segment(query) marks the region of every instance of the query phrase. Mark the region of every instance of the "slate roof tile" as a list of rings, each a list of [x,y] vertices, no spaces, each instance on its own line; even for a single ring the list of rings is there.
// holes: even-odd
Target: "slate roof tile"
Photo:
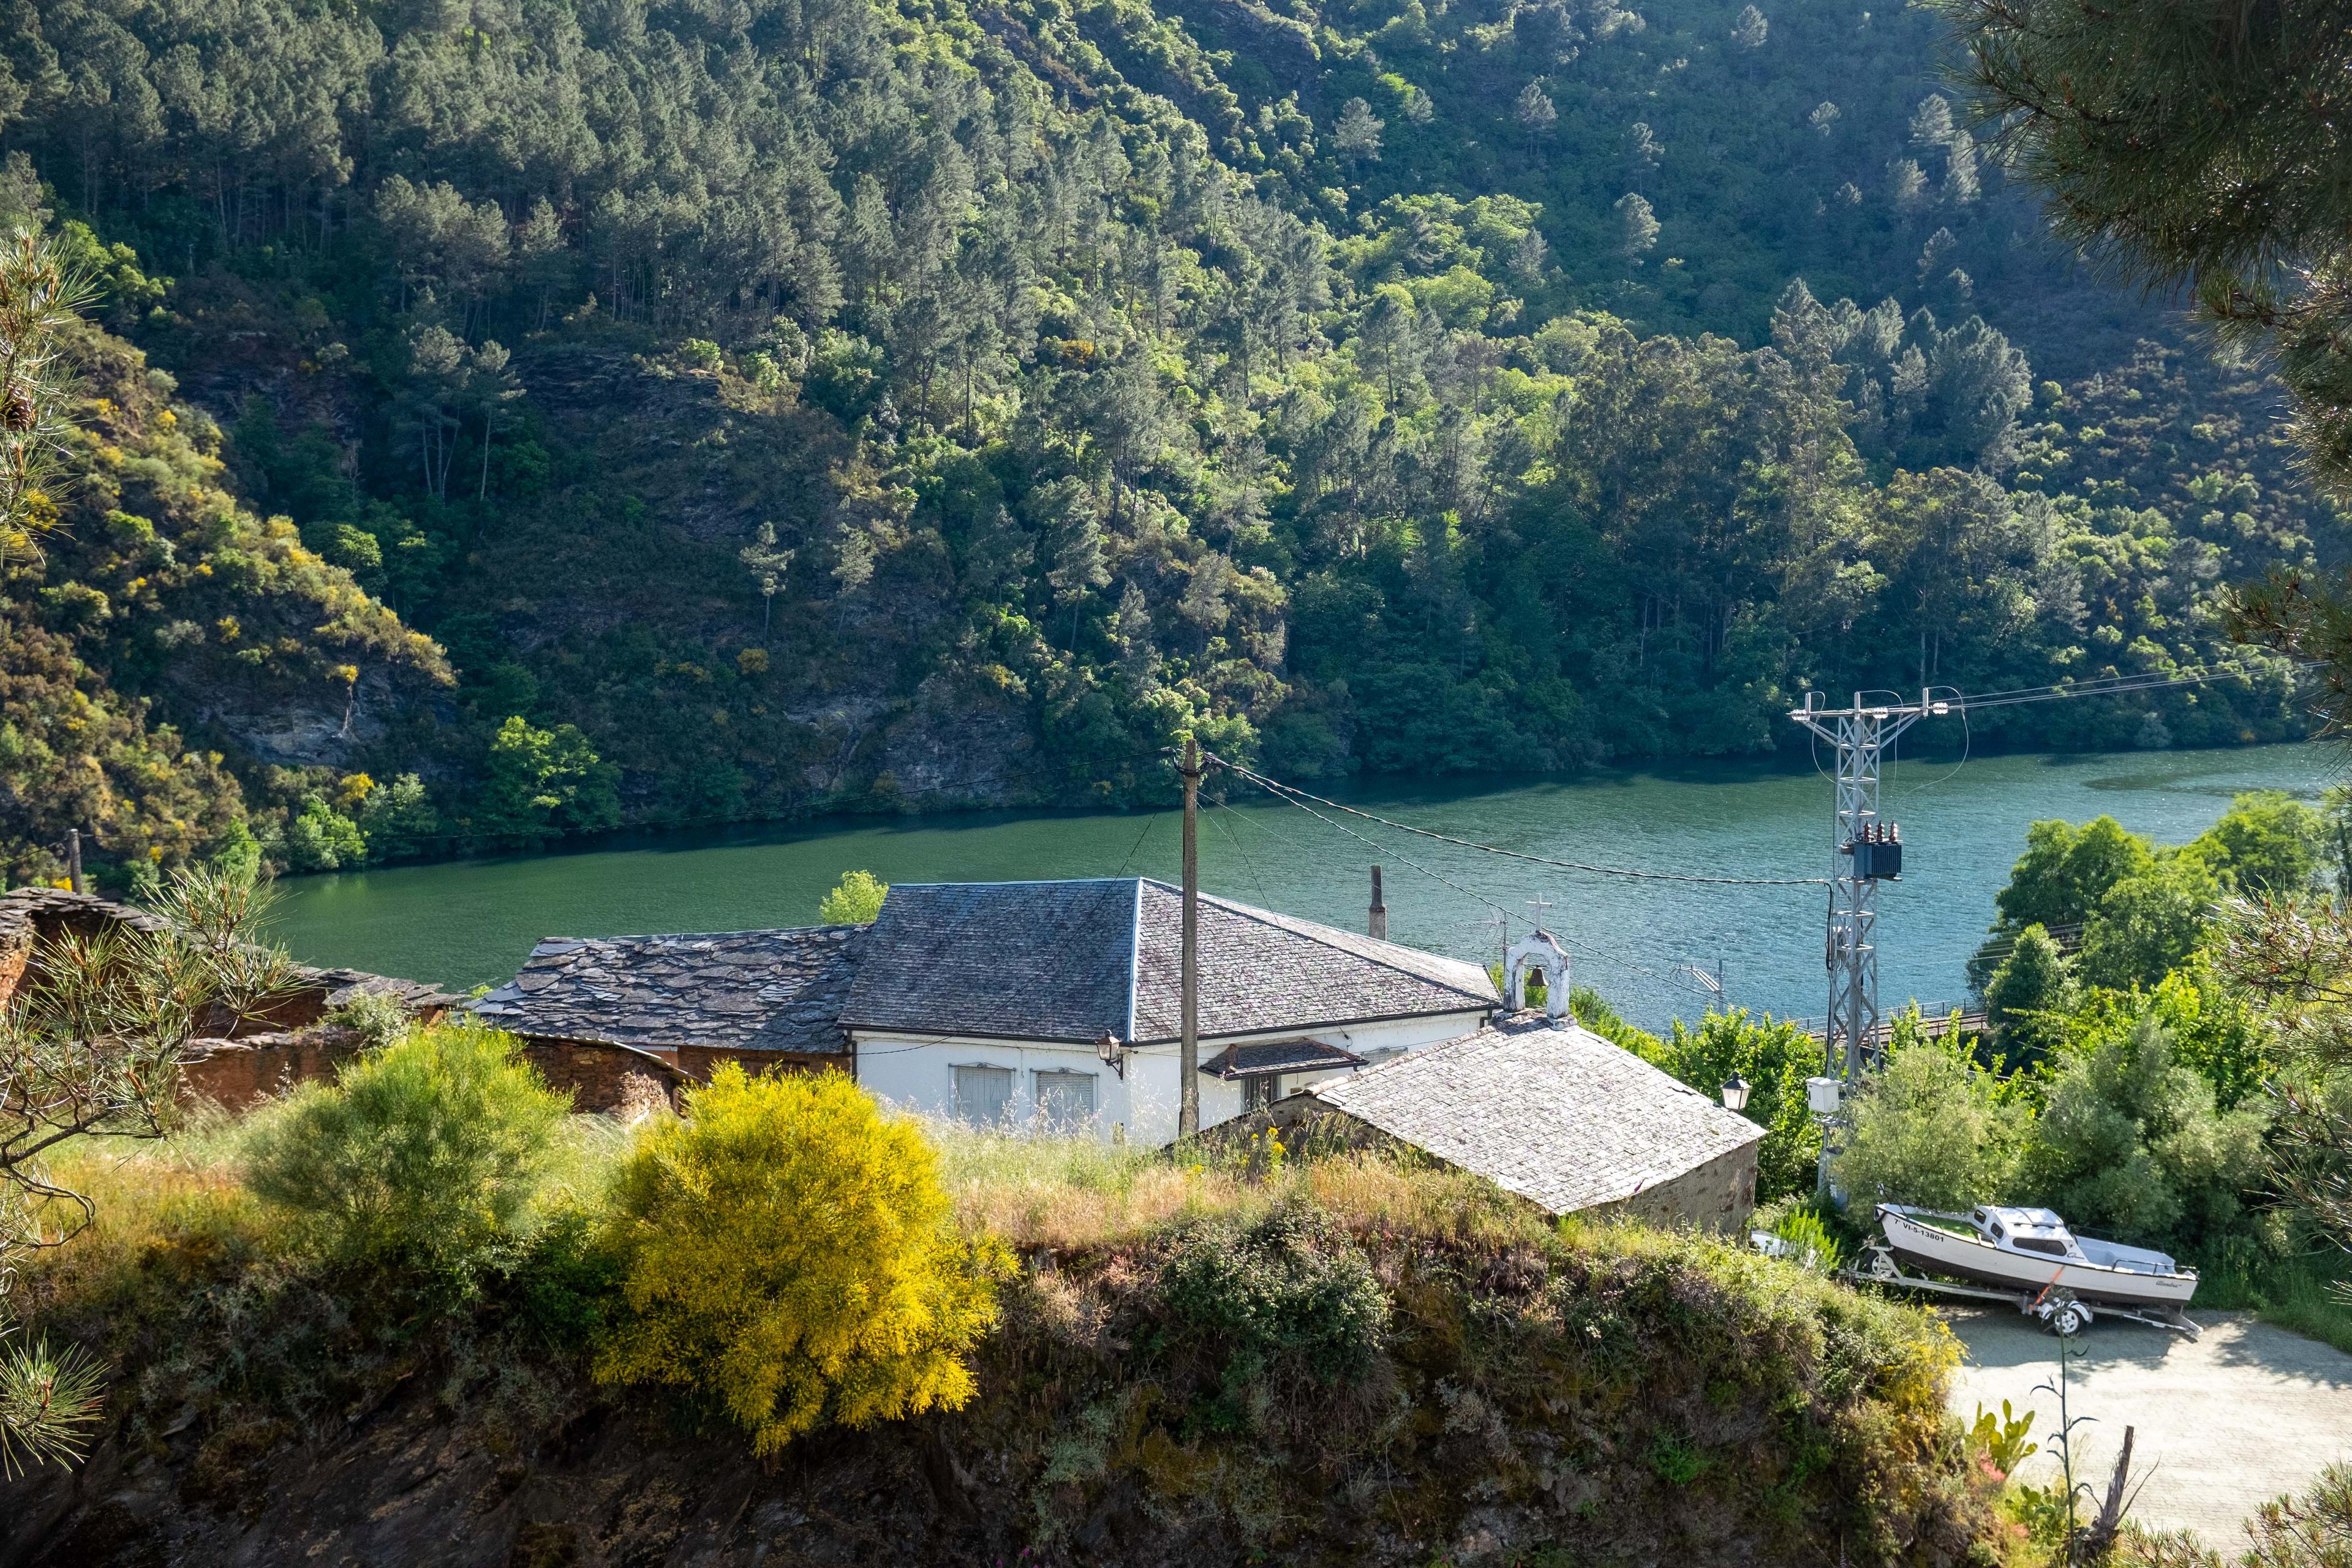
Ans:
[[[1765,1130],[1591,1031],[1523,1013],[1478,1032],[1309,1088],[1312,1098],[1456,1166],[1481,1175],[1558,1215],[1623,1200],[1762,1138]]]
[[[842,1019],[848,1027],[900,1033],[1092,1042],[1107,1033],[1134,1044],[1175,1040],[1180,1027],[1181,890],[1150,879],[1063,881],[894,885],[871,933]],[[1200,1033],[1204,1037],[1327,1027],[1392,1017],[1479,1010],[1495,1005],[1496,994],[1483,967],[1203,894],[1200,912]]]
[[[1231,1081],[1247,1078],[1363,1066],[1365,1058],[1351,1052],[1309,1039],[1242,1044],[1228,1047],[1200,1065],[1202,1073]]]
[[[542,940],[516,978],[474,1003],[475,1013],[500,1028],[541,1037],[590,1040],[644,1048],[688,1046],[718,1049],[835,1052],[847,1048],[839,1012],[859,960],[858,939],[866,928],[838,925],[772,931]]]

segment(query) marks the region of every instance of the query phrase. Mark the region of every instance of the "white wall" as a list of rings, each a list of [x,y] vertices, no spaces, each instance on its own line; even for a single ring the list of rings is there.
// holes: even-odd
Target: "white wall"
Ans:
[[[1027,1130],[1035,1123],[1034,1072],[1070,1071],[1094,1075],[1097,1110],[1091,1131],[1107,1141],[1120,1128],[1129,1141],[1155,1146],[1173,1140],[1177,1122],[1179,1047],[1171,1042],[1129,1051],[1123,1079],[1089,1047],[990,1040],[907,1039],[856,1033],[856,1078],[871,1093],[898,1107],[945,1119],[954,1115],[954,1068],[990,1065],[1013,1071],[1010,1122],[1014,1130]],[[1315,1033],[1313,1037],[1375,1062],[1470,1033],[1477,1027],[1484,1013],[1473,1012],[1393,1020]],[[1201,1123],[1204,1128],[1242,1114],[1244,1084],[1202,1075],[1199,1079]],[[1204,1062],[1230,1045],[1297,1038],[1297,1030],[1202,1039],[1199,1053]],[[1339,1073],[1286,1074],[1281,1085],[1286,1094]]]

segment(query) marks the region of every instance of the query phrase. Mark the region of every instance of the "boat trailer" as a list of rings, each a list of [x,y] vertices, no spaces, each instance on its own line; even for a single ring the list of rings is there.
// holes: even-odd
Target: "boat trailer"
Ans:
[[[1863,1256],[1854,1265],[1837,1270],[1833,1277],[1852,1284],[1873,1284],[1972,1300],[2011,1305],[2023,1315],[2034,1317],[2057,1334],[2071,1335],[2086,1330],[2097,1316],[2120,1318],[2198,1338],[2202,1329],[2179,1308],[2144,1309],[2105,1302],[2094,1303],[2081,1300],[2072,1291],[2053,1284],[2035,1292],[1948,1281],[1906,1270],[1884,1242],[1874,1241],[1864,1245]]]

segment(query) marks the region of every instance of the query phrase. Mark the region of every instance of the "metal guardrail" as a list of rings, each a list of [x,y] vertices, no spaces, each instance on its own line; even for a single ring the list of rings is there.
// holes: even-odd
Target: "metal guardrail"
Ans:
[[[1985,1011],[1957,1001],[1916,1004],[1920,1016],[1918,1028],[1923,1037],[1938,1038],[1956,1033],[1962,1035],[1985,1033],[1989,1024]],[[1825,1040],[1827,1037],[1826,1019],[1792,1019],[1811,1039]],[[1883,1045],[1891,1037],[1895,1019],[1883,1016],[1868,1043]]]

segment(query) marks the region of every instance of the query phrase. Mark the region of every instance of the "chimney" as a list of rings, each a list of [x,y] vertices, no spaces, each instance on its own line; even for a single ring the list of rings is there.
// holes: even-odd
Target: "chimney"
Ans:
[[[1368,918],[1368,934],[1375,939],[1386,940],[1388,936],[1388,911],[1383,900],[1381,868],[1376,865],[1371,868],[1371,898]]]

